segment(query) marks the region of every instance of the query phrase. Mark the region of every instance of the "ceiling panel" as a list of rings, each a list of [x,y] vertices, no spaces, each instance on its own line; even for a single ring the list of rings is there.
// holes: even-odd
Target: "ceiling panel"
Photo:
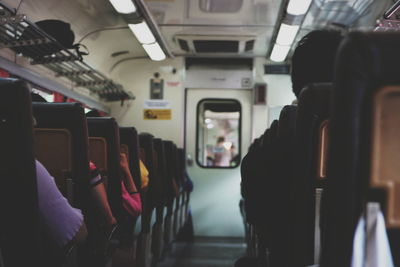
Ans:
[[[267,52],[279,11],[281,1],[273,0],[199,0],[147,0],[146,3],[157,22],[163,35],[172,51],[176,55],[199,55],[198,53],[186,52],[179,47],[179,44],[175,37],[179,35],[196,35],[207,36],[209,40],[214,36],[254,36],[255,42],[254,51],[230,56],[265,56]],[[215,53],[210,56],[221,56],[225,53],[215,54]]]

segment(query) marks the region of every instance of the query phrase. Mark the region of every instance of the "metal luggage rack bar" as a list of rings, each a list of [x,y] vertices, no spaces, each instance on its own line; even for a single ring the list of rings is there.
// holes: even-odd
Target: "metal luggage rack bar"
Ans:
[[[127,93],[121,85],[115,83],[103,74],[82,61],[82,57],[74,51],[69,50],[61,45],[61,44],[33,23],[27,20],[26,16],[21,14],[16,14],[15,10],[0,1],[0,48],[7,48],[11,49],[19,55],[29,58],[32,65],[39,64],[53,71],[56,77],[63,77],[73,82],[74,86],[87,88],[93,93],[97,94],[106,101],[128,100],[134,98],[131,94]]]

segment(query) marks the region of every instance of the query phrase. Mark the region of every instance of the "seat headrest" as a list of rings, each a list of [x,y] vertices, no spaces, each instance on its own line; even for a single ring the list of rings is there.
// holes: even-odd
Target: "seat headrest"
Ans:
[[[72,128],[76,125],[85,122],[85,116],[83,107],[78,103],[51,103],[33,102],[32,106],[35,118],[37,123],[37,127],[42,128]]]
[[[329,117],[330,108],[331,102],[331,97],[333,89],[333,83],[316,83],[314,84],[310,84],[303,89],[299,97],[298,105],[298,109],[299,119],[302,119],[302,116],[309,116],[309,114],[316,114],[320,117],[325,118]]]
[[[351,81],[360,81],[357,85],[361,85],[370,88],[376,86],[380,86],[383,84],[399,84],[400,78],[398,67],[399,57],[398,48],[400,44],[400,36],[395,32],[352,32],[346,37],[339,50],[336,65],[336,79],[335,86],[338,88],[345,84],[350,84],[345,78],[351,78]]]

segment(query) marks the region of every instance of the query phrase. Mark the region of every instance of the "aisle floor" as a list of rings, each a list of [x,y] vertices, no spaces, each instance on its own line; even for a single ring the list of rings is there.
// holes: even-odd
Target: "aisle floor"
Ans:
[[[179,242],[173,244],[171,249],[163,260],[156,267],[233,267],[236,260],[245,254],[245,245],[242,239],[236,238],[231,238],[197,237],[193,243],[187,243]]]

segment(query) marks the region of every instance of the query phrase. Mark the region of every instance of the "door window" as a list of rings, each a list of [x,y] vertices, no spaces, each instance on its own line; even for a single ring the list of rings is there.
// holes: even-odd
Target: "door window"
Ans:
[[[207,168],[232,168],[237,167],[240,163],[241,119],[241,105],[237,100],[229,99],[204,99],[199,102],[197,109],[197,154],[196,158],[199,166]]]

